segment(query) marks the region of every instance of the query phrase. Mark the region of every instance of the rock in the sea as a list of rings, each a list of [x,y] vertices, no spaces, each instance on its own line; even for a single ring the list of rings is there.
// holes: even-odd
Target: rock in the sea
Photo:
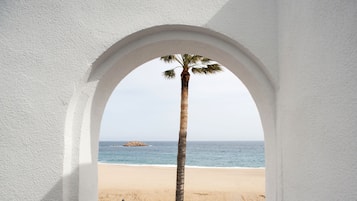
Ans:
[[[148,146],[148,145],[142,142],[136,141],[132,141],[128,142],[122,146],[132,147],[141,146]]]

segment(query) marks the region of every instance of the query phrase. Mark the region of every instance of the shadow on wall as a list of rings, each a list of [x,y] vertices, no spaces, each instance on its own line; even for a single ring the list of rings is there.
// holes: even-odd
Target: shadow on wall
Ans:
[[[251,35],[254,34],[254,38],[259,36],[259,41],[266,41],[267,37],[264,33],[270,32],[274,33],[277,26],[276,22],[271,20],[276,18],[276,6],[273,1],[261,1],[229,0],[207,23],[207,27],[214,27],[217,31],[238,37],[237,39],[243,38],[251,38]],[[238,41],[242,42],[241,40]]]
[[[223,33],[229,37],[234,37],[239,43],[240,49],[246,53],[249,57],[260,65],[271,68],[277,65],[276,57],[277,59],[277,36],[276,34],[278,25],[275,19],[277,19],[277,6],[275,2],[271,0],[264,1],[254,0],[250,1],[240,0],[230,0],[207,22],[206,27],[214,27],[215,31]],[[276,76],[273,72],[277,69],[267,69],[263,68],[261,69],[272,82],[276,82]],[[268,52],[266,50],[267,47],[272,48],[272,50]],[[272,83],[274,87],[276,83]]]
[[[62,179],[58,181],[52,188],[41,200],[42,201],[48,201],[63,200],[62,198],[63,196],[62,191],[63,187],[62,182],[63,184],[63,179]]]
[[[40,200],[42,201],[48,201],[63,200],[59,198],[63,197],[62,196],[62,183],[63,179],[59,180],[53,188],[45,195],[43,199]]]
[[[265,30],[271,26],[271,23],[262,24],[262,21],[271,21],[272,15],[276,15],[272,11],[275,6],[271,1],[256,1],[234,0],[230,0],[215,14],[207,24],[208,25],[212,25],[219,30],[224,30],[225,33],[234,32],[247,32],[251,32],[253,27],[253,30],[258,28],[265,32]],[[237,27],[238,24],[241,27]],[[260,25],[266,25],[262,27]],[[236,27],[233,30],[232,27]]]
[[[81,171],[85,171],[90,169],[94,165],[82,165],[79,167],[69,175],[62,177],[62,179],[57,182],[52,188],[41,200],[42,201],[48,201],[69,200],[79,200],[79,169],[81,169]],[[64,198],[63,192],[64,192],[63,188],[63,184],[65,181],[69,181],[72,183],[69,185],[65,185],[71,189],[67,189],[68,196],[67,194]],[[93,184],[86,184],[89,185],[97,185],[97,183]]]

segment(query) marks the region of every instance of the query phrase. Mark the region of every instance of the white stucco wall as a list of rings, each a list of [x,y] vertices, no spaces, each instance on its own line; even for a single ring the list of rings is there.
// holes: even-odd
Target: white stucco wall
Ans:
[[[6,200],[96,200],[96,154],[98,131],[103,106],[114,85],[131,70],[140,64],[167,51],[193,51],[217,58],[220,62],[224,63],[245,82],[255,99],[263,121],[266,143],[267,175],[267,200],[287,201],[304,200],[356,200],[357,182],[353,179],[357,172],[356,148],[357,96],[355,92],[357,72],[356,68],[357,48],[356,2],[352,0],[339,3],[332,1],[300,1],[221,0],[207,1],[203,0],[189,1],[160,0],[150,3],[136,0],[118,1],[73,1],[69,2],[51,1],[18,1],[6,0],[0,2],[0,106],[1,110],[0,125],[0,198]],[[126,68],[115,65],[115,61],[128,64]],[[191,41],[196,45],[186,47]],[[132,56],[140,56],[135,61]]]
[[[280,70],[280,89],[278,95],[278,131],[282,145],[283,168],[282,177],[283,200],[295,201],[308,200],[329,200],[344,201],[357,199],[357,156],[357,69],[357,1],[281,1],[280,8]]]

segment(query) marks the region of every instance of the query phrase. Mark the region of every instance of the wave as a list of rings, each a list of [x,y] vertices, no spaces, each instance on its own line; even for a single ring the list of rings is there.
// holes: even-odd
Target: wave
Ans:
[[[145,167],[166,167],[175,168],[178,166],[171,164],[134,164],[116,163],[102,162],[98,162],[99,165],[107,165],[120,166]],[[187,165],[184,167],[188,168],[207,169],[265,169],[265,167],[228,167],[210,166],[193,166]]]

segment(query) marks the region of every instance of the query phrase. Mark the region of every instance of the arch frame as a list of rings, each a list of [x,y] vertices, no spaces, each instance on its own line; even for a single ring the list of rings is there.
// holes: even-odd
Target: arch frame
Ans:
[[[124,77],[141,64],[163,55],[178,53],[189,53],[203,55],[219,62],[233,73],[244,83],[251,94],[257,106],[261,119],[264,133],[265,143],[266,175],[266,192],[267,200],[278,200],[281,194],[280,189],[282,178],[281,173],[281,153],[276,132],[276,100],[277,82],[271,74],[268,68],[251,52],[237,41],[222,34],[206,28],[182,25],[163,25],[142,30],[128,36],[113,45],[96,60],[78,85],[69,105],[66,119],[65,140],[65,151],[63,172],[64,176],[63,185],[63,200],[72,200],[76,198],[81,201],[88,200],[97,200],[98,196],[97,187],[98,180],[97,175],[98,148],[100,125],[105,106],[113,90]]]

